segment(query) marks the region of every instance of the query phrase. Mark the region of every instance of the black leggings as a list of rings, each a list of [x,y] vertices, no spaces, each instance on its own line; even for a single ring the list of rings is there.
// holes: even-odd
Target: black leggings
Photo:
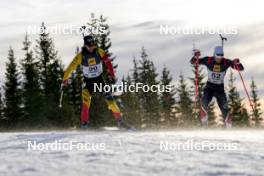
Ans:
[[[226,94],[224,90],[224,85],[218,85],[210,83],[207,83],[207,84],[204,89],[204,91],[201,102],[203,110],[207,112],[208,106],[208,105],[211,101],[213,97],[215,97],[217,101],[217,103],[219,107],[224,118],[224,120],[227,116],[229,111],[228,108],[228,104]]]

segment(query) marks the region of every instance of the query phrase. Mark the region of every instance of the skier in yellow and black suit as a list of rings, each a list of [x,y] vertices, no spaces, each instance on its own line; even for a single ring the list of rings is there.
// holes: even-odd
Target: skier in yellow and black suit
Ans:
[[[103,76],[103,66],[107,67],[107,72],[110,80],[114,81],[115,77],[113,68],[112,64],[104,50],[100,48],[97,48],[95,40],[92,36],[85,36],[84,39],[84,46],[81,52],[76,55],[71,63],[65,71],[64,74],[62,86],[68,85],[68,78],[72,71],[76,69],[78,65],[81,65],[83,73],[85,86],[82,91],[82,96],[81,119],[81,128],[87,128],[89,125],[89,112],[91,101],[92,96],[91,96],[94,91],[94,84],[98,84],[106,85]],[[119,108],[116,103],[111,93],[109,92],[102,92],[105,98],[109,109],[111,110],[113,115],[117,121],[119,126],[129,128],[124,122]]]

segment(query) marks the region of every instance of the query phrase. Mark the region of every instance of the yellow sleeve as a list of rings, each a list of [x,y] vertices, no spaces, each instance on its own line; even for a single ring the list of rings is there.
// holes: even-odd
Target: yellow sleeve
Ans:
[[[101,58],[104,58],[106,55],[105,51],[101,48],[98,48],[98,52]]]
[[[64,73],[63,80],[69,79],[68,78],[72,71],[76,69],[78,65],[80,65],[82,61],[82,54],[80,53],[78,53],[74,58],[70,64],[67,68]]]

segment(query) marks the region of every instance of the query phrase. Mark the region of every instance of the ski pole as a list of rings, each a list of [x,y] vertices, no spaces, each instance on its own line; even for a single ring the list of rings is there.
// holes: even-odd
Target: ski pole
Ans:
[[[81,26],[80,30],[82,34],[83,37],[85,37],[85,34],[86,26]]]
[[[61,87],[61,92],[59,104],[59,108],[62,108],[62,104],[63,94],[63,87]]]
[[[222,36],[220,33],[219,35],[221,39],[222,49],[224,46],[224,41],[227,41],[227,38]]]
[[[248,100],[254,114],[254,108],[251,100],[247,89],[245,83],[244,79],[243,78],[239,68],[238,67],[237,65],[236,67],[235,67],[238,72],[243,85],[245,93],[246,93]]]
[[[196,87],[195,92],[196,90],[195,95],[194,101],[195,103],[195,110],[197,108],[197,104],[198,90],[199,89],[198,86],[198,71],[199,57],[197,57],[197,60],[195,66],[196,74],[195,85]]]
[[[197,56],[197,59],[195,65],[195,90],[194,105],[194,109],[196,112],[197,104],[198,90],[198,70],[199,60],[199,56]],[[193,41],[193,52],[197,51],[195,49],[195,44]]]

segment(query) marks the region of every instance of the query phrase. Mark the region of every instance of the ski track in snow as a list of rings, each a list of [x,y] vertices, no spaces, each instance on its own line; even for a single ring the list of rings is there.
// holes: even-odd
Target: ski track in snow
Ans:
[[[177,131],[126,132],[114,131],[76,131],[28,132],[0,133],[0,176],[46,176],[61,175],[65,176],[82,175],[105,175],[109,176],[120,175],[130,176],[131,175],[173,175],[215,176],[222,175],[248,175],[257,176],[264,175],[264,131],[258,130],[200,130],[182,131]],[[66,143],[70,141],[87,142],[91,144],[96,143],[105,143],[105,150],[101,150],[79,151],[75,150],[71,151],[55,150],[39,151],[28,151],[28,141],[40,143],[51,143],[57,140]],[[165,141],[176,144],[183,143],[188,140],[192,140],[196,142],[208,141],[213,144],[222,143],[234,143],[238,146],[236,150],[226,150],[222,151],[218,150],[198,150],[178,151],[173,149],[166,151],[160,149],[160,142]]]

